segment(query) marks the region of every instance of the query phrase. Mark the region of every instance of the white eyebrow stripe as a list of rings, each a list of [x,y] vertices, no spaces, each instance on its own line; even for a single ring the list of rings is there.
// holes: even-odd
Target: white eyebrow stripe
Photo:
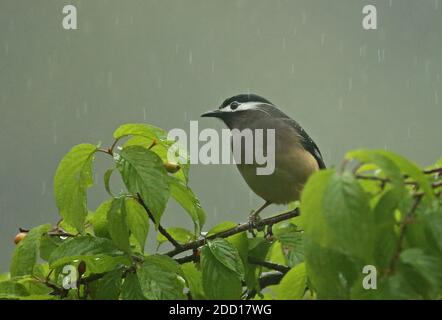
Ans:
[[[243,103],[239,103],[238,109],[232,110],[230,105],[225,108],[221,109],[224,112],[247,111],[245,110],[261,110],[257,107],[261,105],[266,105],[266,103],[260,102],[247,102]]]

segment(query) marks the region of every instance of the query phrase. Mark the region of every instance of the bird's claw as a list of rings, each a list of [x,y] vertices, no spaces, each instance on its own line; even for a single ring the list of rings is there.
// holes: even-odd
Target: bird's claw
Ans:
[[[261,220],[260,216],[258,214],[252,213],[249,217],[249,232],[253,235],[251,236],[256,237],[255,229],[258,231],[262,231],[263,229],[263,227],[259,227],[258,224]]]

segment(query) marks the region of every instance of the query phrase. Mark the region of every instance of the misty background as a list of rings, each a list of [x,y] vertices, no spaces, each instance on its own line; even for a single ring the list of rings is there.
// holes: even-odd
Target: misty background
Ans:
[[[220,129],[224,127],[217,119],[199,119],[200,113],[217,107],[226,98],[239,93],[254,92],[267,98],[299,122],[319,145],[328,166],[338,165],[346,151],[356,148],[384,148],[401,154],[422,165],[429,165],[442,156],[442,58],[442,0],[341,0],[337,1],[321,0],[186,0],[111,1],[1,0],[0,8],[0,272],[6,271],[14,248],[13,239],[19,227],[28,228],[48,222],[56,223],[59,218],[53,197],[53,177],[59,161],[72,146],[83,142],[111,144],[113,131],[119,124],[145,122],[167,129],[182,128],[188,131],[190,120],[199,120],[200,129],[210,127]],[[190,185],[199,197],[207,215],[206,229],[222,221],[244,222],[251,211],[263,202],[251,192],[233,165],[192,165],[190,175]],[[92,211],[107,198],[101,176],[111,163],[105,155],[97,154],[96,185],[90,190],[89,206]],[[177,206],[171,202],[162,220],[165,226],[191,226],[190,218]],[[362,30],[362,6],[373,3],[378,9],[378,30]],[[62,8],[68,4],[76,5],[78,12],[78,30],[64,30]],[[261,215],[265,216],[284,209],[272,206]]]

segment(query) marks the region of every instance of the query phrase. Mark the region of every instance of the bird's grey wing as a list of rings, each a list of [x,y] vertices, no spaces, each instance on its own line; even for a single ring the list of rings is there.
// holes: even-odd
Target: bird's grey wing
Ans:
[[[285,117],[280,120],[282,120],[295,129],[299,134],[301,138],[301,143],[304,148],[313,155],[313,156],[316,160],[318,164],[320,169],[325,169],[326,167],[321,153],[318,147],[311,137],[307,134],[307,133],[296,121],[292,119],[287,117],[286,119]]]
[[[264,112],[270,116],[274,118],[278,118],[286,123],[293,128],[299,133],[301,140],[302,145],[307,151],[311,153],[316,160],[320,169],[325,169],[326,167],[321,153],[318,147],[311,137],[305,131],[296,121],[292,119],[279,109],[272,105],[263,103],[264,104],[259,105],[260,109]]]

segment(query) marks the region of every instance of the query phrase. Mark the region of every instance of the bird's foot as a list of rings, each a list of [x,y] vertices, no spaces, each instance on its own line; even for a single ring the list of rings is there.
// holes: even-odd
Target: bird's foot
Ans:
[[[259,212],[252,212],[249,217],[249,232],[253,235],[251,236],[256,237],[256,235],[255,230],[260,231],[264,230],[263,229],[263,227],[258,225],[261,220],[260,215],[259,217]]]

